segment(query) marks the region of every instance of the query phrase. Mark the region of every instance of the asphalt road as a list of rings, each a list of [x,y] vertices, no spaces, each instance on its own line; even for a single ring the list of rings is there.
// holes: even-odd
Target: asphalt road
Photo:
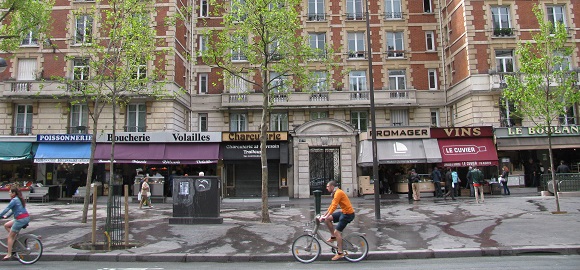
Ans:
[[[40,261],[31,266],[24,266],[16,261],[0,262],[0,269],[7,270],[19,270],[23,269],[32,270],[67,270],[71,269],[96,270],[187,270],[193,269],[200,270],[233,269],[240,270],[300,269],[343,270],[366,270],[387,269],[391,270],[432,269],[460,270],[475,269],[489,270],[496,269],[514,269],[537,270],[553,269],[564,270],[578,270],[580,263],[580,255],[531,255],[526,256],[480,257],[454,258],[428,259],[388,260],[363,261],[356,264],[344,261],[333,262],[320,260],[310,264],[304,264],[296,262],[289,262],[271,263],[267,262],[227,263],[155,263],[133,262],[112,262],[54,261],[46,262]]]

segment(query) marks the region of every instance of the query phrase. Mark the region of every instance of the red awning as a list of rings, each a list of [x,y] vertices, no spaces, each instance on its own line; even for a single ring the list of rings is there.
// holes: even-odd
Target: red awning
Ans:
[[[442,158],[443,166],[447,167],[486,166],[491,166],[498,165],[498,157],[496,148],[491,138],[463,138],[459,139],[438,139],[438,142]]]

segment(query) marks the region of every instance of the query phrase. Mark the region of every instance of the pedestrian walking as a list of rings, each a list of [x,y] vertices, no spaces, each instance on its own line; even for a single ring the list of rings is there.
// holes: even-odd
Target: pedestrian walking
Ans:
[[[431,178],[433,181],[435,189],[435,197],[439,198],[442,197],[441,186],[441,177],[442,179],[441,173],[435,165],[431,174]]]
[[[141,186],[141,199],[139,208],[141,209],[143,205],[148,205],[150,209],[151,208],[152,208],[151,200],[151,196],[150,187],[148,183],[149,178],[147,175],[143,180],[143,182]]]
[[[473,167],[473,170],[471,171],[471,175],[473,183],[476,201],[476,203],[484,203],[484,194],[483,190],[484,184],[483,174],[477,167]]]
[[[509,195],[511,194],[509,189],[508,184],[509,169],[505,164],[502,169],[502,173],[499,179],[501,184],[503,187],[504,195]]]
[[[475,192],[473,184],[472,172],[473,168],[472,166],[469,166],[467,175],[466,176],[467,181],[467,185],[470,190],[470,197],[474,197],[475,196]]]
[[[448,173],[449,173],[449,182],[446,178],[446,186],[449,185],[449,189],[447,193],[444,195],[444,199],[445,199],[449,196],[451,196],[452,200],[456,200],[455,195],[456,197],[456,192],[459,181],[459,178],[457,173],[456,170],[453,169],[453,170],[450,169]]]
[[[565,161],[561,160],[559,165],[556,170],[556,173],[569,173],[571,172],[569,168],[564,162]]]

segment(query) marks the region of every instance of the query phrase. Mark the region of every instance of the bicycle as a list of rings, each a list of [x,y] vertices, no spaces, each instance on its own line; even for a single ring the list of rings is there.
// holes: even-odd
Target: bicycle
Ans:
[[[325,240],[320,231],[320,215],[316,215],[313,222],[307,223],[307,227],[311,227],[310,223],[314,224],[312,229],[305,229],[306,234],[300,236],[295,239],[292,245],[292,254],[296,260],[302,263],[310,263],[316,260],[321,254],[321,246],[320,241],[331,247],[332,252],[336,254],[339,248],[334,244]],[[353,232],[344,236],[343,239],[343,250],[345,254],[345,259],[351,262],[357,262],[363,260],[367,256],[369,251],[368,242],[362,233]]]
[[[33,234],[20,234],[20,233],[16,235],[16,239],[13,244],[12,255],[17,260],[21,263],[27,265],[33,264],[39,260],[42,255],[43,251],[43,246],[41,241],[41,237]],[[4,248],[8,248],[7,247],[6,239],[1,239],[0,243]],[[22,229],[24,229],[29,225],[25,225]]]

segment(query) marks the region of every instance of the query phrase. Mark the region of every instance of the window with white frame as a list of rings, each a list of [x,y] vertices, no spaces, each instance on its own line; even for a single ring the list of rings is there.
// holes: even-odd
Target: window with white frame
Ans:
[[[89,60],[86,58],[77,58],[73,59],[73,80],[79,81],[82,80],[88,80],[89,78],[89,73],[90,69],[89,64]]]
[[[571,64],[571,57],[568,55],[563,55],[565,54],[561,51],[556,51],[555,50],[554,55],[555,60],[559,60],[554,62],[553,66],[553,70],[556,71],[570,71],[572,67]]]
[[[199,113],[198,116],[198,131],[201,132],[207,132],[208,130],[208,114],[206,113]]]
[[[352,112],[351,113],[351,124],[357,129],[361,131],[367,131],[368,125],[368,112],[364,111],[354,111]]]
[[[80,15],[76,17],[76,24],[74,39],[76,44],[80,44],[91,43],[92,41],[92,34],[93,20],[92,16],[86,15]]]
[[[207,50],[208,40],[208,36],[206,35],[199,35],[198,37],[199,41],[198,52],[198,56],[202,56]]]
[[[513,54],[513,50],[496,50],[496,64],[497,72],[502,73],[513,72],[514,70]]]
[[[437,108],[431,108],[430,110],[430,114],[431,126],[434,127],[438,127],[440,126],[440,122],[439,118],[440,116],[439,109]]]
[[[550,21],[554,26],[555,27],[558,22],[566,26],[565,13],[565,9],[564,5],[549,5],[545,8],[547,8],[547,15],[548,21]]]
[[[435,69],[428,69],[429,91],[430,90],[437,90],[438,86],[437,74],[437,70]]]
[[[409,125],[409,121],[408,110],[406,109],[394,109],[392,110],[391,111],[391,120],[392,126],[407,126]]]
[[[133,64],[135,65],[133,71],[132,78],[136,80],[142,80],[146,78],[147,76],[147,67],[146,60],[142,59],[140,60],[135,60],[137,61]]]
[[[559,115],[559,124],[562,126],[576,125],[576,119],[578,115],[575,106],[571,106],[567,108],[564,108],[565,113]]]
[[[328,91],[329,90],[328,85],[328,73],[324,71],[315,71],[311,73],[311,74],[314,80],[314,84],[313,89],[314,92]]]
[[[25,34],[24,35],[20,45],[23,46],[34,46],[38,45],[38,41],[37,38],[38,36],[37,31],[33,30],[35,31],[30,31]]]
[[[425,32],[426,40],[426,51],[434,51],[436,50],[435,41],[435,36],[434,31],[427,31]]]
[[[351,58],[364,58],[365,56],[365,51],[364,32],[352,32],[348,33],[348,57]]]
[[[207,94],[208,92],[208,74],[204,73],[200,73],[198,76],[198,93],[201,94]]]
[[[389,84],[390,90],[405,90],[406,88],[406,81],[405,70],[389,70]]]
[[[349,74],[349,86],[350,86],[349,90],[352,91],[365,91],[367,90],[366,85],[367,87],[366,72],[364,71],[350,71]]]
[[[423,0],[424,12],[427,13],[432,13],[432,1],[430,0]]]
[[[126,132],[146,132],[146,104],[142,103],[138,103],[136,104],[127,104],[127,119]]]
[[[281,112],[277,113],[271,113],[270,116],[270,130],[273,131],[288,131],[289,124],[288,123],[288,113],[284,112]]]
[[[209,15],[209,0],[199,0],[199,17],[208,17]]]
[[[511,36],[511,32],[510,11],[509,6],[492,6],[491,8],[493,24],[494,36],[504,35],[508,34],[507,35]]]
[[[315,53],[320,57],[324,57],[324,56],[326,52],[326,33],[309,33],[309,39],[310,47],[315,50]]]
[[[385,19],[402,19],[402,9],[401,0],[385,0]]]
[[[15,124],[14,130],[14,134],[31,134],[32,129],[33,107],[32,105],[22,105],[18,104],[20,105],[16,105]]]
[[[244,113],[230,113],[230,132],[236,132],[247,131],[247,115]]]
[[[246,19],[247,15],[243,13],[242,8],[245,4],[245,0],[232,0],[231,3],[231,14],[232,14],[235,21],[243,21]]]
[[[241,73],[237,75],[239,76],[229,75],[229,82],[228,84],[230,93],[245,93],[249,91],[248,86],[248,84],[246,80],[248,75],[245,73]]]
[[[308,13],[307,15],[308,21],[324,21],[325,19],[325,0],[308,0]]]
[[[86,104],[73,104],[70,108],[70,133],[87,133],[88,119],[88,108]]]
[[[387,56],[390,58],[400,58],[404,57],[404,32],[387,32]]]
[[[310,113],[310,119],[313,120],[317,119],[328,118],[328,112],[326,111],[315,111]]]
[[[18,59],[18,67],[17,80],[20,81],[29,81],[36,80],[37,64],[37,59],[33,58],[21,58],[23,59]]]
[[[362,20],[364,19],[363,14],[363,4],[362,0],[346,0],[347,10],[347,20]]]
[[[234,61],[247,61],[247,57],[245,55],[243,51],[244,45],[245,47],[247,43],[247,39],[242,37],[237,38],[233,36],[233,40],[235,44],[235,48],[232,49],[232,53],[231,60]]]
[[[514,103],[505,98],[501,97],[500,100],[500,123],[501,127],[510,127],[518,125],[521,126],[522,122],[522,121],[521,117],[517,116],[516,112],[515,105]]]

